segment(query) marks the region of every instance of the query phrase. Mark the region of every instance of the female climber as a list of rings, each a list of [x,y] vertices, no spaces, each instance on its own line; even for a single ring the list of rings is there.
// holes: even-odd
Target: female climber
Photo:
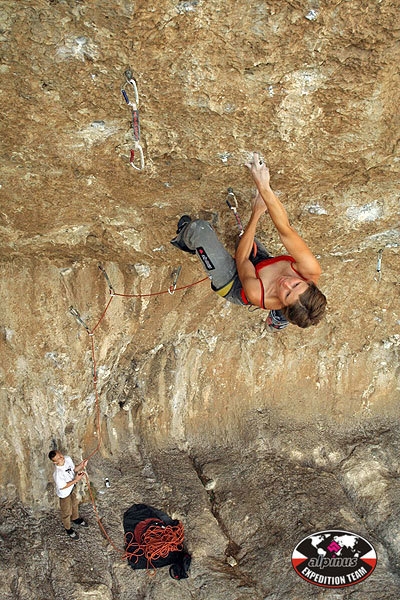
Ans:
[[[326,305],[326,298],[316,285],[321,274],[321,269],[319,263],[306,244],[290,224],[285,209],[270,187],[269,170],[258,154],[254,152],[252,161],[246,165],[252,174],[257,187],[257,193],[253,201],[251,217],[238,244],[234,260],[220,242],[210,224],[202,220],[193,220],[185,214],[178,222],[177,236],[170,242],[180,249],[198,255],[211,281],[212,289],[227,300],[235,304],[250,305],[271,310],[268,323],[277,329],[283,329],[289,322],[304,328],[317,324],[323,316]],[[255,237],[256,228],[260,218],[267,210],[289,255],[272,257]]]

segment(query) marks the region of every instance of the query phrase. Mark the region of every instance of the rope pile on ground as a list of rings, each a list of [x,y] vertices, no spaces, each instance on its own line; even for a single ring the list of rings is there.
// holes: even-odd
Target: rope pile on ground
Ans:
[[[125,544],[126,550],[124,558],[131,560],[136,557],[136,563],[142,555],[146,558],[148,568],[154,568],[153,563],[160,558],[165,558],[172,552],[183,550],[184,540],[184,530],[183,525],[180,521],[177,525],[164,525],[157,522],[148,525],[144,532],[140,531],[140,524],[135,528],[135,533],[129,532],[125,535]]]

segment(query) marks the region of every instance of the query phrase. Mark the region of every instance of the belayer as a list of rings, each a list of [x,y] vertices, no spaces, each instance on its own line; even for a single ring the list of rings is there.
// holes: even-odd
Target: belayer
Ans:
[[[55,484],[57,496],[59,497],[61,513],[61,518],[67,534],[72,540],[79,540],[79,533],[73,529],[72,524],[87,528],[88,524],[83,518],[79,517],[78,500],[75,486],[84,476],[84,470],[88,460],[83,460],[76,467],[70,456],[64,455],[59,450],[51,450],[48,455],[54,466],[54,471],[53,476]]]
[[[145,504],[134,504],[124,513],[123,520],[125,535],[125,555],[132,569],[146,569],[159,568],[170,565],[169,573],[172,578],[178,580],[187,578],[191,561],[191,557],[184,547],[184,533],[183,524],[178,520],[174,520],[162,511]]]
[[[237,246],[234,260],[218,239],[211,225],[202,219],[193,220],[187,215],[182,216],[178,223],[177,235],[170,243],[184,251],[197,255],[211,280],[211,288],[221,296],[232,303],[242,305],[251,305],[271,311],[269,322],[277,329],[283,329],[289,322],[304,328],[318,324],[323,316],[326,306],[326,298],[316,285],[321,274],[321,268],[317,260],[307,245],[290,224],[285,208],[270,187],[270,177],[268,169],[258,153],[254,153],[252,161],[246,165],[250,169],[257,187],[257,192],[253,201],[251,217]],[[256,229],[259,219],[267,210],[287,251],[287,255],[273,257],[255,237]]]

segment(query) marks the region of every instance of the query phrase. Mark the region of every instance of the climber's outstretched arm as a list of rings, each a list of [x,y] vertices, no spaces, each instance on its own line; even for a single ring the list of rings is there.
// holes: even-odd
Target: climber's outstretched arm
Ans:
[[[317,283],[321,273],[321,268],[317,260],[307,245],[290,224],[285,208],[270,187],[270,178],[269,171],[265,164],[260,158],[259,153],[254,153],[252,161],[246,165],[250,169],[259,192],[263,200],[283,244],[287,251],[296,260],[296,268],[304,278]]]

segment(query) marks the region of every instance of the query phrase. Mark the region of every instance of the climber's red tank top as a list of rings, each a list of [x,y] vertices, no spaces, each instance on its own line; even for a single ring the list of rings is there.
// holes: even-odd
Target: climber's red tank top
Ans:
[[[275,263],[283,261],[291,262],[291,267],[295,273],[305,281],[304,277],[292,266],[296,262],[294,258],[288,255],[281,255],[283,256],[272,257],[261,261],[255,265],[256,275],[260,282],[261,293],[260,304],[260,308],[266,309],[264,301],[264,297],[265,293],[263,284],[260,278],[259,273],[263,268]],[[242,287],[240,293],[241,299],[245,305],[251,304],[248,300]]]

